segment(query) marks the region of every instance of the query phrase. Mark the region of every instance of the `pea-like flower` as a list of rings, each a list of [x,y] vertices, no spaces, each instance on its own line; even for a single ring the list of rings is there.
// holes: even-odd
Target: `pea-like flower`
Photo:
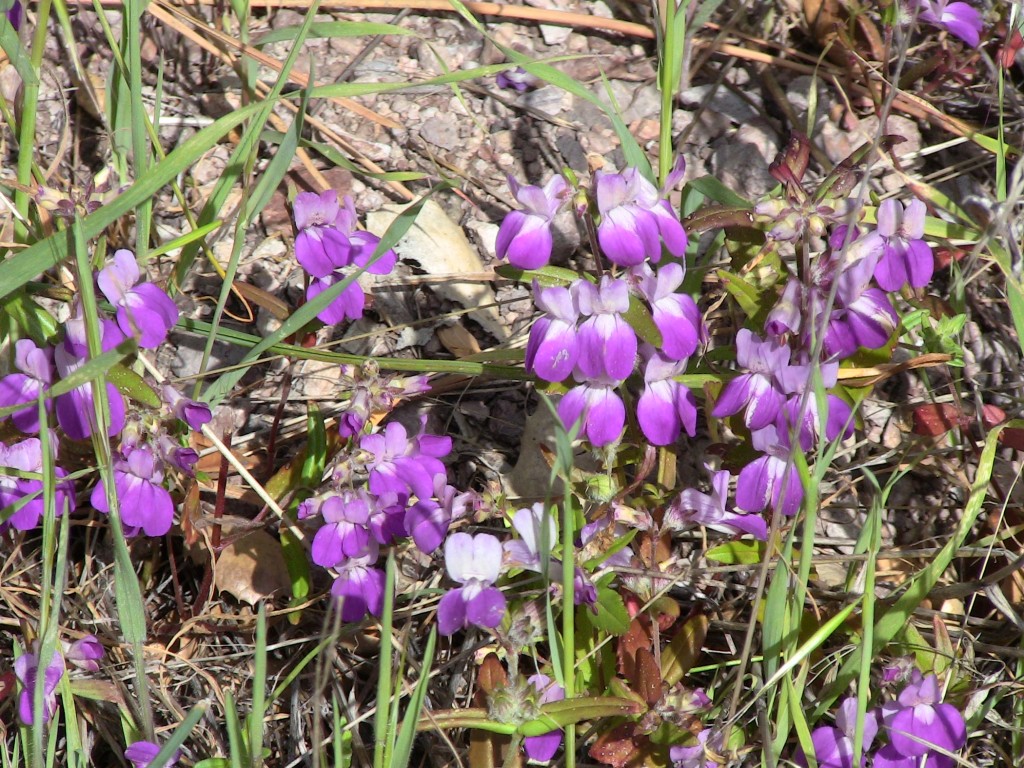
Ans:
[[[45,511],[45,501],[43,495],[43,480],[5,474],[5,467],[26,473],[43,473],[43,458],[41,441],[36,438],[29,438],[10,445],[0,445],[0,509],[16,507],[0,526],[0,532],[12,527],[18,530],[27,531],[37,527]],[[66,511],[73,511],[75,507],[75,493],[72,481],[65,479],[67,474],[61,467],[53,467],[56,480],[54,506],[56,516],[61,516]]]
[[[161,486],[164,476],[164,468],[158,455],[148,444],[140,443],[123,450],[113,466],[113,476],[121,517],[128,535],[137,535],[140,530],[148,536],[161,536],[167,533],[173,522],[174,504],[169,492]],[[90,501],[94,508],[107,514],[110,510],[104,482],[102,479],[93,490]]]
[[[132,764],[133,768],[174,768],[180,758],[180,750],[175,750],[167,762],[158,767],[154,762],[160,752],[161,748],[158,744],[147,741],[136,741],[127,747],[123,756]]]
[[[668,201],[664,199],[658,189],[635,168],[631,167],[620,174],[605,173],[599,170],[595,175],[595,191],[600,217],[598,228],[598,241],[604,255],[615,264],[626,267],[635,266],[646,260],[656,263],[661,259],[662,243],[673,256],[681,256],[685,253],[688,242],[685,230]]]
[[[139,346],[146,348],[155,348],[165,340],[170,329],[177,322],[179,314],[176,306],[166,293],[153,283],[141,282],[141,274],[137,261],[131,251],[120,249],[115,252],[111,263],[99,271],[96,280],[101,292],[117,309],[116,316],[118,325],[124,334],[138,339]]]
[[[898,698],[899,709],[886,707],[884,717],[891,743],[879,751],[873,764],[879,768],[894,768],[905,765],[917,765],[922,757],[929,756],[928,765],[953,765],[953,761],[945,757],[944,752],[956,753],[966,742],[966,725],[962,714],[951,704],[943,703],[937,677],[933,673],[923,677],[919,670],[914,670],[910,681],[901,692]]]
[[[778,377],[789,364],[790,350],[773,339],[764,341],[747,329],[739,329],[736,340],[736,355],[739,366],[748,370],[728,382],[723,389],[712,411],[714,418],[729,416],[745,409],[744,422],[751,430],[761,429],[776,422],[786,399]]]
[[[682,530],[694,524],[726,533],[747,533],[762,541],[767,539],[767,527],[763,517],[754,514],[744,515],[730,510],[728,506],[730,474],[727,470],[712,473],[711,494],[705,494],[693,489],[685,489],[669,507],[665,516],[665,526],[678,530]]]
[[[451,452],[451,437],[430,435],[424,432],[410,439],[404,426],[398,422],[389,422],[382,432],[363,436],[360,441],[360,447],[371,455],[369,462],[369,488],[374,494],[381,495],[389,491],[400,495],[413,493],[421,500],[430,498],[433,494],[435,476],[445,474],[444,466],[439,459]]]
[[[586,381],[574,387],[563,396],[558,405],[557,412],[563,424],[568,428],[580,421],[579,437],[587,439],[594,447],[602,447],[611,443],[619,438],[625,425],[625,407],[621,398],[616,391],[618,382],[602,378]]]
[[[854,768],[854,742],[857,720],[858,703],[856,697],[848,697],[840,703],[836,716],[836,726],[820,726],[811,733],[811,738],[815,759],[819,768]],[[871,710],[866,713],[863,723],[862,750],[866,753],[871,747],[878,732],[879,724],[879,710]],[[808,761],[801,748],[794,757],[795,763],[806,768]],[[865,762],[862,756],[861,765]]]
[[[504,542],[504,551],[507,563],[511,566],[542,573],[542,558],[546,552],[549,568],[555,561],[550,556],[551,550],[558,544],[555,516],[542,502],[536,502],[532,507],[520,509],[513,515],[512,524],[520,538]]]
[[[880,287],[887,291],[896,291],[908,284],[914,288],[924,287],[931,280],[934,269],[933,249],[923,240],[926,206],[919,200],[913,200],[905,205],[893,199],[887,199],[879,205],[877,215],[878,225],[876,231],[865,236],[869,241],[875,237],[881,241],[882,253],[875,268],[874,276]]]
[[[338,568],[338,575],[331,588],[332,595],[342,601],[341,616],[343,621],[360,621],[369,613],[374,616],[380,616],[383,608],[386,586],[386,578],[383,571],[372,566],[377,562],[379,550],[375,540],[371,540],[368,553],[362,556],[350,559]]]
[[[682,265],[676,262],[670,262],[660,267],[656,272],[647,264],[642,264],[632,270],[633,277],[641,294],[650,304],[654,323],[662,337],[661,351],[672,360],[682,360],[693,355],[705,334],[700,311],[692,297],[677,292],[685,276],[685,271]]]
[[[26,403],[26,407],[13,413],[10,417],[16,429],[26,434],[37,434],[40,430],[40,425],[37,401],[41,393],[49,388],[53,380],[53,349],[48,347],[40,348],[30,339],[21,339],[16,342],[14,365],[18,372],[10,374],[0,379],[0,408]],[[48,401],[47,410],[52,406]]]
[[[736,505],[747,512],[759,513],[770,507],[778,507],[785,516],[793,516],[799,510],[804,494],[798,471],[792,459],[788,444],[779,439],[775,426],[769,425],[752,433],[752,443],[756,449],[765,452],[762,456],[746,465],[739,473],[736,490]]]
[[[979,11],[966,2],[949,2],[949,0],[910,0],[911,9],[916,7],[918,11],[917,19],[943,28],[972,47],[978,47],[980,40],[980,35],[983,25],[982,17]]]
[[[653,445],[660,446],[668,445],[676,441],[684,429],[691,438],[696,434],[697,404],[693,393],[675,378],[685,371],[687,360],[674,360],[649,346],[645,350],[646,362],[644,376],[644,390],[637,402],[637,419],[644,435]]]
[[[576,295],[580,313],[588,318],[578,327],[577,337],[579,354],[576,363],[579,379],[606,378],[621,381],[626,379],[634,371],[638,344],[636,334],[622,315],[629,309],[629,289],[626,281],[605,275],[597,285],[584,281],[578,281]]]
[[[496,254],[499,259],[508,260],[510,264],[521,269],[535,269],[545,266],[550,260],[553,248],[552,223],[556,213],[568,196],[569,186],[563,177],[555,175],[544,186],[520,185],[517,180],[509,175],[508,183],[514,197],[523,206],[523,210],[514,210],[507,214],[500,226],[496,241]]]
[[[371,545],[370,531],[368,527],[370,514],[369,501],[365,495],[346,489],[337,494],[331,495],[319,505],[319,512],[327,523],[316,532],[311,548],[311,556],[314,563],[326,568],[335,567],[352,558],[363,556],[369,552]]]
[[[525,357],[526,369],[547,381],[558,382],[565,380],[573,371],[579,355],[577,324],[580,314],[574,291],[561,286],[543,288],[535,281],[534,286],[534,300],[538,307],[547,313],[536,321],[531,329]]]
[[[493,535],[482,533],[475,536],[461,532],[450,535],[445,544],[445,562],[449,577],[463,586],[444,594],[438,606],[438,627],[441,634],[450,635],[470,625],[486,628],[496,627],[501,621],[506,609],[506,600],[501,591],[493,586],[501,573],[502,545]]]
[[[170,408],[171,412],[175,417],[184,422],[193,430],[200,431],[203,425],[212,420],[212,414],[207,404],[186,397],[170,384],[166,384],[161,389],[161,395],[164,401]]]
[[[33,699],[40,663],[38,653],[25,653],[14,661],[14,672],[22,688],[18,705],[18,716],[24,724],[30,726],[34,725]],[[50,661],[43,669],[43,722],[49,722],[56,710],[56,690],[65,673],[66,668],[63,658],[59,652],[55,650]]]
[[[551,761],[562,742],[563,733],[562,729],[556,729],[544,734],[524,738],[524,749],[528,758],[532,761],[541,762]],[[554,701],[562,701],[565,697],[564,688],[552,680],[549,676],[539,673],[529,677],[526,682],[537,692],[539,705]]]

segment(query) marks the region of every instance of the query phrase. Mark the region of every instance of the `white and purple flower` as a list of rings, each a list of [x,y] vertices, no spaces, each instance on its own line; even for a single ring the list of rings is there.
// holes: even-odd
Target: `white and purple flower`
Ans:
[[[558,210],[567,198],[570,190],[564,178],[555,175],[544,186],[520,185],[514,177],[508,176],[508,184],[516,200],[523,206],[523,210],[513,210],[506,215],[499,229],[496,241],[496,254],[499,259],[508,260],[510,264],[521,269],[536,269],[547,265],[551,257],[553,247],[552,222]]]
[[[594,184],[600,219],[598,230],[598,241],[604,255],[615,264],[625,267],[635,266],[646,260],[656,263],[661,259],[663,241],[668,252],[677,257],[685,253],[688,242],[685,230],[669,203],[654,185],[632,166],[620,174],[596,172]]]
[[[498,539],[489,534],[483,533],[474,536],[460,531],[449,536],[444,547],[446,568],[450,578],[463,586],[444,594],[438,606],[438,627],[441,634],[451,635],[460,629],[473,625],[484,628],[495,628],[501,621],[506,608],[505,598],[501,591],[493,586],[501,573],[502,547]]]

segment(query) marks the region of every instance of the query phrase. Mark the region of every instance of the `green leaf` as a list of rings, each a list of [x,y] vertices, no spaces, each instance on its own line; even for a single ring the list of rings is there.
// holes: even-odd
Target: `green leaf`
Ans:
[[[629,298],[629,306],[623,316],[641,340],[648,343],[657,348],[661,347],[663,341],[661,333],[655,324],[647,307],[639,297],[631,294]]]
[[[736,274],[725,270],[719,270],[718,274],[726,290],[737,302],[748,318],[756,317],[762,308],[760,304],[762,297],[759,291],[743,278]]]
[[[113,366],[107,371],[106,378],[111,383],[124,395],[135,401],[156,409],[160,409],[162,402],[160,396],[149,386],[141,376],[119,362]]]
[[[6,320],[13,320],[21,331],[18,336],[26,336],[36,342],[40,346],[46,345],[56,336],[58,324],[52,315],[23,292],[19,291],[0,303],[0,315]],[[12,329],[8,327],[4,335],[10,335]]]
[[[739,541],[730,541],[716,546],[709,550],[705,554],[706,559],[729,565],[737,565],[742,564],[747,565],[759,563],[763,561],[766,546],[764,542],[753,540],[741,540]]]
[[[394,24],[367,22],[340,21],[336,22],[313,22],[305,39],[330,38],[341,38],[384,35],[421,36],[414,31]],[[262,37],[252,45],[258,48],[274,43],[295,40],[302,27],[295,25],[273,30]]]
[[[752,203],[724,185],[723,183],[713,176],[707,175],[690,181],[686,185],[684,192],[688,189],[695,189],[707,198],[723,205],[749,210],[754,207]]]
[[[624,602],[618,592],[606,586],[598,586],[597,591],[598,598],[596,615],[591,615],[590,620],[596,628],[615,636],[621,636],[628,631],[630,624],[630,618]]]

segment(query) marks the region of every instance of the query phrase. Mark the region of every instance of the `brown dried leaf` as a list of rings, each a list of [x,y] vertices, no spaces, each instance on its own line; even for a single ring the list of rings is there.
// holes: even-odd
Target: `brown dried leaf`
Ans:
[[[465,358],[480,353],[481,349],[477,340],[460,322],[455,324],[436,328],[436,334],[438,339],[445,348],[458,359]]]
[[[661,672],[652,652],[647,648],[638,648],[636,653],[635,663],[636,667],[636,678],[634,684],[634,689],[649,707],[653,707],[662,697]]]
[[[677,684],[695,663],[701,652],[709,628],[709,620],[706,615],[699,613],[688,617],[677,630],[662,654],[662,673],[664,682],[670,686]]]
[[[262,599],[276,595],[291,595],[291,585],[280,542],[264,530],[255,530],[234,541],[222,551],[214,566],[214,585],[220,592],[226,592],[241,601],[254,605]]]
[[[914,434],[926,436],[939,436],[957,427],[966,427],[974,420],[957,405],[952,403],[945,403],[941,404],[926,404],[915,407],[912,412],[913,425],[912,430]]]
[[[636,733],[636,727],[634,723],[622,723],[611,730],[601,734],[589,750],[590,757],[603,764],[610,765],[614,768],[629,768],[642,765],[645,758],[644,752],[649,752],[650,744],[649,740],[646,736]]]

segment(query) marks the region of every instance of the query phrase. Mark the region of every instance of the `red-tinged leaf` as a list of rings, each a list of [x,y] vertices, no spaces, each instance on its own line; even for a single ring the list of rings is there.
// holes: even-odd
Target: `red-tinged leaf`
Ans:
[[[1020,451],[1024,451],[1024,429],[1016,428],[1007,428],[1002,431],[999,436],[999,441],[1005,445]]]
[[[1014,29],[1007,44],[1000,48],[998,56],[1000,66],[1004,69],[1010,69],[1015,62],[1017,53],[1024,47],[1024,38],[1019,30]]]
[[[653,649],[653,641],[650,618],[643,613],[634,618],[628,631],[620,638],[617,646],[618,660],[618,670],[630,683],[636,691],[637,671],[635,662],[637,650],[643,647],[649,651]]]
[[[649,751],[649,740],[642,734],[637,734],[635,723],[624,723],[607,732],[600,735],[589,751],[590,757],[603,764],[618,768],[631,768],[642,764],[645,752]]]
[[[916,434],[926,436],[939,436],[955,428],[968,426],[972,420],[960,407],[952,403],[945,403],[941,404],[926,404],[915,407],[912,412],[913,420],[912,431]]]
[[[636,672],[636,680],[633,688],[641,696],[648,706],[653,706],[662,698],[661,674],[656,659],[649,648],[639,648],[636,652],[635,664]]]
[[[0,703],[13,694],[16,688],[15,684],[16,680],[16,677],[13,671],[9,671],[0,675]]]
[[[1007,420],[1007,415],[1005,411],[997,406],[987,404],[982,406],[981,413],[981,420],[983,425],[986,429],[990,429],[995,426]]]
[[[507,686],[508,682],[507,672],[496,654],[492,652],[486,656],[480,666],[478,674],[478,690],[474,698],[475,706],[486,706],[486,696],[492,694],[496,689]],[[484,700],[477,701],[482,695]]]

